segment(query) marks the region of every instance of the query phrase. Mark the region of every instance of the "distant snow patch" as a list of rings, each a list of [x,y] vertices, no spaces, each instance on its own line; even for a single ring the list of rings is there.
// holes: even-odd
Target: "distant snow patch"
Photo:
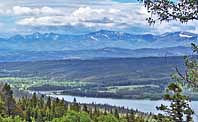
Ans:
[[[188,35],[187,35],[180,33],[179,36],[183,38],[192,38],[192,36]]]
[[[98,40],[98,39],[92,36],[90,38],[96,41]]]

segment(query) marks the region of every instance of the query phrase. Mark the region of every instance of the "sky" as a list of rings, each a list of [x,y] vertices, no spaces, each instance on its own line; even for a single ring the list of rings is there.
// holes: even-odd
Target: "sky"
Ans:
[[[37,32],[46,33],[54,32],[56,33],[73,34],[77,35],[96,31],[103,30],[121,31],[123,32],[139,34],[149,33],[156,34],[162,34],[167,32],[186,31],[196,33],[198,33],[198,21],[192,21],[186,24],[182,24],[176,21],[168,22],[157,23],[151,26],[147,23],[146,19],[149,15],[143,5],[135,0],[0,0],[0,34],[14,35],[15,34],[24,34]]]

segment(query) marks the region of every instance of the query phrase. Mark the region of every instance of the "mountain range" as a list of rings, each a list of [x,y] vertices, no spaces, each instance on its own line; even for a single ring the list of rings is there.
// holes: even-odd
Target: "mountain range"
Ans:
[[[7,61],[21,61],[48,60],[71,59],[82,59],[105,58],[113,58],[136,57],[155,57],[174,56],[191,55],[193,50],[189,47],[190,43],[198,43],[198,34],[196,34],[185,32],[181,32],[167,33],[160,35],[145,34],[143,35],[136,35],[120,32],[103,30],[95,32],[91,33],[82,35],[69,35],[50,33],[35,33],[28,35],[17,35],[7,38],[0,38],[0,62]]]
[[[95,32],[91,33],[82,35],[69,35],[50,33],[45,33],[43,34],[39,33],[35,33],[28,35],[16,35],[9,38],[0,38],[0,49],[24,50],[27,51],[54,51],[75,50],[86,50],[107,48],[116,48],[133,49],[150,48],[163,48],[168,47],[187,46],[192,42],[196,42],[198,39],[198,35],[196,34],[185,32],[181,32],[167,33],[160,35],[153,35],[149,34],[139,35],[135,35],[121,32],[102,30]]]

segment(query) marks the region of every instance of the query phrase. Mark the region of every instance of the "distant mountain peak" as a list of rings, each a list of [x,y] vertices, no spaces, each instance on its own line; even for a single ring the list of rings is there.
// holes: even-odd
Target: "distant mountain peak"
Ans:
[[[181,33],[178,35],[183,38],[192,38],[193,36]]]
[[[127,34],[127,33],[116,31],[104,30],[100,30],[92,33],[95,34],[117,34],[122,35],[123,34]]]
[[[160,36],[162,38],[167,37],[169,37],[182,38],[180,39],[184,38],[182,39],[186,38],[186,39],[190,38],[194,38],[198,36],[198,35],[193,33],[187,32],[182,32],[178,31],[180,32],[171,32],[165,33]]]
[[[197,35],[192,33],[186,32],[181,32],[179,35],[180,37],[185,38],[191,38],[197,36]]]
[[[38,39],[39,38],[43,35],[42,34],[38,32],[34,33],[33,32],[32,36]],[[30,34],[30,36],[31,36],[31,35]]]

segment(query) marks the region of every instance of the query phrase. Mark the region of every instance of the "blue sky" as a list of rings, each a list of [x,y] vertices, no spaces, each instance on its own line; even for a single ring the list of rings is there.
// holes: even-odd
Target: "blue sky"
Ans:
[[[147,33],[159,34],[168,32],[183,31],[187,31],[195,33],[198,33],[197,21],[190,22],[187,24],[181,24],[178,22],[169,22],[157,23],[153,26],[149,26],[145,19],[149,16],[149,15],[143,5],[135,0],[7,0],[5,1],[1,0],[0,7],[0,34],[17,34],[15,33],[23,34],[37,32],[41,32],[46,33],[51,32],[73,34],[80,34],[87,33],[104,29],[108,30],[121,31],[131,33],[136,33],[140,34]]]

